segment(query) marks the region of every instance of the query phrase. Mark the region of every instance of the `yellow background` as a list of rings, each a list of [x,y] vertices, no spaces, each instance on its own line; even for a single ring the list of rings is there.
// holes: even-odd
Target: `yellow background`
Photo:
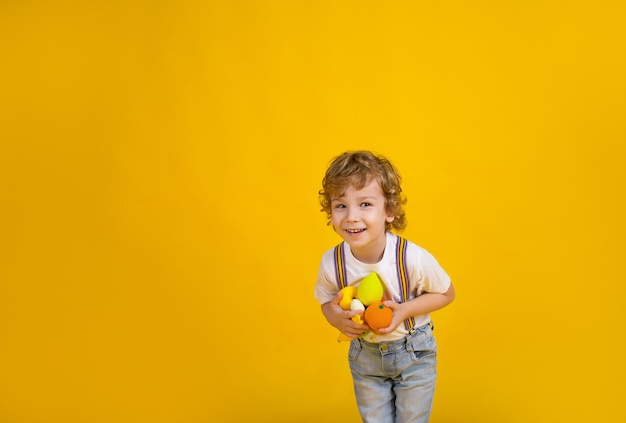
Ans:
[[[403,173],[409,221],[406,237],[430,250],[453,277],[458,300],[434,316],[440,349],[439,380],[432,422],[623,422],[624,355],[626,124],[626,8],[621,1],[415,1],[228,1],[1,2],[0,7],[0,193],[0,421],[4,423],[145,422],[359,422],[345,356],[347,345],[335,343],[336,331],[326,324],[312,295],[320,255],[339,241],[318,209],[317,194],[324,169],[332,157],[347,149],[371,149],[388,155]]]

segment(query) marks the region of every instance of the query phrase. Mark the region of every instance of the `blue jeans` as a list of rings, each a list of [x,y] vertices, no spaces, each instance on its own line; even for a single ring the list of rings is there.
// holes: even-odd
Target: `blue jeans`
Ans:
[[[358,338],[352,340],[349,349],[349,361],[357,403],[363,422],[368,423],[425,423],[429,421],[436,380],[437,346],[430,324],[416,329],[413,334],[407,335],[404,339],[390,342],[370,343]]]

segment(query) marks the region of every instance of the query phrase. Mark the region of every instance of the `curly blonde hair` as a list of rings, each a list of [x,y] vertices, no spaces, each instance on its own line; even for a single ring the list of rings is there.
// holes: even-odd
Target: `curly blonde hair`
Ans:
[[[334,158],[328,168],[322,181],[322,188],[319,192],[319,199],[322,207],[321,211],[326,213],[329,220],[327,225],[330,225],[332,216],[331,201],[334,197],[342,196],[346,188],[351,185],[359,190],[373,180],[377,180],[382,190],[386,200],[385,208],[389,214],[394,216],[394,221],[386,223],[386,230],[395,229],[398,233],[404,230],[407,222],[403,205],[407,202],[402,194],[400,174],[386,157],[367,151],[345,152]]]

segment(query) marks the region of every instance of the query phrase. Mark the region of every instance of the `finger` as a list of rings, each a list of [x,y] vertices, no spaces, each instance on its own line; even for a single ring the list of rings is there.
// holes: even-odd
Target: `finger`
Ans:
[[[393,326],[388,326],[390,327],[382,328],[381,328],[377,330],[377,334],[381,334],[382,335],[390,333],[393,331]]]
[[[365,324],[359,323],[351,319],[348,325],[347,326],[348,328],[356,333],[362,334],[364,332],[370,328]]]
[[[383,302],[383,305],[387,307],[392,309],[392,310],[397,308],[398,305],[399,304],[391,300],[387,300]]]
[[[340,292],[338,292],[333,298],[331,301],[331,304],[334,305],[339,305],[340,301],[343,296],[344,295]]]
[[[362,310],[349,310],[351,311],[347,311],[349,318],[351,318],[356,315],[363,315],[364,313],[364,311]]]

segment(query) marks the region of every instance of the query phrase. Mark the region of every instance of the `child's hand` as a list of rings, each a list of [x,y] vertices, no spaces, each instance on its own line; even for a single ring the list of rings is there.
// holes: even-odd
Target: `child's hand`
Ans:
[[[403,304],[397,303],[391,300],[387,300],[383,302],[384,307],[385,306],[392,309],[393,313],[391,322],[389,326],[385,328],[378,329],[375,333],[383,335],[384,334],[388,334],[394,331],[408,316],[405,315]]]
[[[342,295],[340,291],[330,302],[323,305],[322,308],[323,313],[330,324],[347,336],[351,338],[359,337],[369,329],[368,325],[355,323],[351,318],[356,315],[363,315],[362,311],[343,310],[339,305]]]

